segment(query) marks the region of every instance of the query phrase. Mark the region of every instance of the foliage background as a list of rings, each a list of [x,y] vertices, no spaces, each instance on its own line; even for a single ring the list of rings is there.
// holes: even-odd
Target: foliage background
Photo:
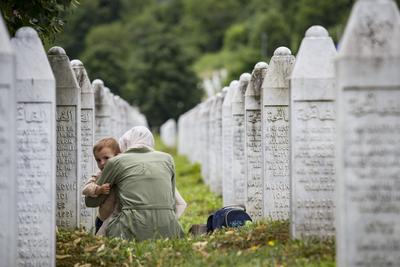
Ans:
[[[225,83],[238,78],[242,72],[250,72],[258,61],[268,61],[274,50],[280,46],[288,46],[295,55],[307,28],[313,25],[323,25],[329,32],[336,44],[343,31],[354,0],[175,0],[34,0],[30,1],[1,0],[0,7],[11,33],[23,25],[29,25],[36,28],[49,47],[55,45],[63,46],[71,59],[78,58],[83,61],[91,79],[101,78],[111,90],[139,108],[147,117],[152,127],[157,127],[171,117],[177,119],[179,115],[195,106],[202,98],[200,79],[209,74],[211,70],[225,69],[229,72]],[[400,0],[395,0],[399,6]]]

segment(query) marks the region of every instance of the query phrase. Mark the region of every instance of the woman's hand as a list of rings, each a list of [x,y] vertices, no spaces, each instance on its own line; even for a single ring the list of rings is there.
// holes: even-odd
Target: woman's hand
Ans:
[[[102,194],[106,194],[107,196],[110,192],[110,190],[111,188],[109,183],[106,183],[98,187],[98,189],[96,193],[99,195]]]

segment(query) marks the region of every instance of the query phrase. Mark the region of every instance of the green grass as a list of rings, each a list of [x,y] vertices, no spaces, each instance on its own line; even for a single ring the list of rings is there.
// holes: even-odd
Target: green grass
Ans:
[[[139,242],[122,240],[121,239],[96,237],[80,229],[74,231],[61,229],[57,235],[57,266],[186,266],[190,267],[201,266],[289,266],[334,267],[334,251],[335,245],[333,240],[320,240],[316,239],[298,240],[290,240],[289,235],[289,225],[287,221],[271,222],[267,221],[249,224],[239,229],[224,229],[216,232],[211,235],[193,236],[188,234],[185,238],[172,240],[168,239]],[[159,150],[165,151],[174,155],[177,175],[177,187],[188,203],[188,207],[180,220],[186,232],[192,224],[205,223],[208,215],[215,210],[221,207],[221,198],[212,194],[202,182],[200,174],[200,166],[190,164],[184,157],[176,156],[175,150],[165,148],[157,142]]]

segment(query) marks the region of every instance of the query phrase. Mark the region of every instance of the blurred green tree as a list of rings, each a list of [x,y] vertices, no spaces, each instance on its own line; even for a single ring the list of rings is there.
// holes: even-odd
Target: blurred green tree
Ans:
[[[26,1],[2,0],[0,3],[0,10],[5,21],[11,36],[13,36],[19,27],[28,26],[33,27],[38,33],[43,40],[52,40],[57,33],[61,32],[65,22],[64,16],[71,6],[75,6],[79,4],[79,0],[42,0]]]
[[[195,73],[191,69],[192,60],[190,56],[185,53],[175,35],[171,34],[170,28],[171,24],[159,22],[169,14],[175,16],[167,10],[156,9],[144,13],[135,20],[131,21],[128,30],[132,53],[128,65],[128,81],[122,92],[122,96],[130,102],[138,106],[146,116],[149,122],[152,127],[157,127],[170,118],[178,119],[179,115],[188,110],[198,103],[201,98],[202,92],[198,86],[198,80]]]
[[[119,21],[111,24],[98,26],[91,29],[85,39],[85,49],[81,56],[81,59],[90,75],[90,79],[102,79],[107,87],[115,94],[120,95],[122,87],[124,86],[127,80],[126,66],[130,51],[129,46],[127,42],[125,29]]]

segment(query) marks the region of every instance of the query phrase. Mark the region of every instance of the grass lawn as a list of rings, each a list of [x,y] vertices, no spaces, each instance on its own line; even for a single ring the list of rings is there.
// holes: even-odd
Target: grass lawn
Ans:
[[[287,221],[273,222],[264,221],[247,225],[239,229],[226,229],[218,231],[210,235],[192,236],[188,234],[186,238],[175,240],[157,240],[140,242],[128,241],[115,238],[96,237],[80,229],[73,231],[60,229],[57,235],[57,266],[159,266],[303,266],[335,266],[335,245],[333,240],[320,240],[316,239],[298,240],[290,240],[289,235],[289,225]],[[177,177],[177,187],[189,206],[180,220],[186,233],[192,224],[205,223],[209,214],[222,206],[222,199],[215,195],[202,183],[199,165],[190,164],[185,157],[177,156],[175,150],[165,148],[158,142],[158,149],[172,154],[175,158]]]

